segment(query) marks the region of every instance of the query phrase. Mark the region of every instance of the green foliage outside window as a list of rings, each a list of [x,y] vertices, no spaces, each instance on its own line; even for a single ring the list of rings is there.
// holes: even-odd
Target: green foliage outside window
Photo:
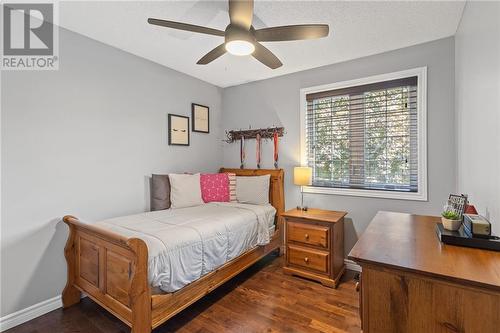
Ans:
[[[412,127],[412,117],[416,117],[415,110],[415,101],[408,86],[367,92],[361,95],[346,95],[317,99],[312,102],[313,115],[308,118],[308,152],[310,164],[314,169],[313,183],[317,186],[341,187],[346,186],[355,187],[357,183],[362,188],[370,187],[388,189],[408,189],[410,185],[410,173],[411,152],[416,150],[416,143],[411,141],[412,131],[417,131]]]

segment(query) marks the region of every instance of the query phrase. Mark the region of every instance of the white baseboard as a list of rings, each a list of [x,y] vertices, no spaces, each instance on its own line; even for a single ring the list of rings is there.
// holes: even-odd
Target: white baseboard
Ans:
[[[17,326],[49,312],[62,307],[62,302],[61,295],[60,295],[53,298],[46,300],[0,318],[0,333],[11,328]]]
[[[361,272],[361,266],[360,266],[353,261],[349,259],[344,259],[345,265],[346,265],[346,269],[358,272]]]

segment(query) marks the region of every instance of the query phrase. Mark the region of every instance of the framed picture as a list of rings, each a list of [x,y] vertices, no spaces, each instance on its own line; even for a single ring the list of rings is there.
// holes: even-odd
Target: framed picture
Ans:
[[[178,115],[172,114],[168,114],[168,145],[176,145],[189,146],[189,117]]]
[[[192,104],[192,131],[194,132],[209,133],[209,107],[193,103]]]
[[[460,195],[450,194],[449,197],[446,210],[450,209],[456,212],[462,216],[465,211],[466,206],[468,203],[468,199],[467,195]]]

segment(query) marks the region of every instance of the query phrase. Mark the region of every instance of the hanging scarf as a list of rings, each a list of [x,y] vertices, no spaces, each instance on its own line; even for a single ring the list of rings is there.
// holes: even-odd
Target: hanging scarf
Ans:
[[[261,135],[258,133],[256,136],[256,156],[257,168],[260,169],[261,155]]]
[[[242,134],[240,141],[240,169],[244,169],[245,157],[245,140],[243,135]]]
[[[278,169],[278,137],[278,132],[279,131],[275,130],[273,135],[274,147],[274,165],[275,169]]]

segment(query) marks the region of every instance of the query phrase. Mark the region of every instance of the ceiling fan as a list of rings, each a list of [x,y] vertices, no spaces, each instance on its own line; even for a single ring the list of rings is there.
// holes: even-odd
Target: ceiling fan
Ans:
[[[250,54],[259,61],[270,68],[275,69],[282,66],[282,62],[268,49],[259,42],[269,42],[288,41],[312,39],[326,37],[329,32],[329,26],[325,24],[310,24],[282,26],[265,28],[256,30],[252,25],[254,2],[253,0],[229,0],[229,12],[230,22],[224,31],[216,29],[184,23],[152,18],[148,18],[148,23],[154,25],[217,36],[226,38],[224,42],[212,50],[200,59],[197,64],[204,65],[213,61],[227,52],[236,55],[242,56]]]

